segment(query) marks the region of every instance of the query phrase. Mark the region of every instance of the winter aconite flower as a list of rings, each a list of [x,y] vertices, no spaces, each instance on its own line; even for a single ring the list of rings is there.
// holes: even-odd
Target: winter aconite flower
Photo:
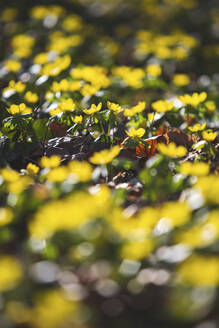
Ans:
[[[9,113],[13,115],[21,114],[25,114],[33,112],[32,111],[32,109],[28,107],[23,103],[22,103],[18,105],[13,104],[9,107],[11,108],[6,108]]]
[[[196,132],[204,130],[206,126],[206,123],[200,124],[198,123],[192,126],[189,126],[188,129],[192,132]]]
[[[162,74],[162,70],[161,66],[154,64],[150,65],[146,67],[146,72],[149,76],[153,77],[157,77],[161,75]]]
[[[211,287],[219,285],[219,277],[218,273],[219,269],[219,260],[217,256],[193,255],[181,264],[180,264],[177,270],[179,277],[184,283],[196,286],[207,287]]]
[[[110,149],[103,150],[99,152],[94,153],[93,156],[89,159],[92,164],[101,165],[109,163],[120,153],[120,148],[119,146],[115,146]]]
[[[29,174],[34,176],[35,175],[39,172],[39,167],[36,165],[32,163],[28,163],[27,167],[26,168],[26,169]]]
[[[171,110],[175,107],[174,106],[173,102],[169,102],[168,100],[159,100],[157,101],[152,103],[152,108],[157,112],[166,112]]]
[[[173,76],[173,80],[172,80],[174,84],[180,87],[186,86],[190,83],[190,79],[188,75],[186,74],[176,74]]]
[[[83,118],[82,115],[78,115],[80,116],[75,116],[73,119],[72,117],[72,121],[76,124],[82,123]]]
[[[26,93],[24,97],[27,102],[32,103],[36,103],[38,100],[38,95],[35,93],[31,93],[33,92],[30,91],[26,92]]]
[[[162,143],[158,144],[157,148],[159,152],[163,154],[164,155],[171,157],[182,157],[186,155],[187,151],[187,149],[183,146],[176,146],[176,144],[172,142],[167,145],[166,145]]]
[[[84,113],[90,115],[95,113],[101,110],[102,106],[102,103],[99,103],[97,106],[94,104],[91,105],[90,109],[87,109],[83,110]]]
[[[145,133],[145,129],[141,128],[140,128],[136,130],[134,128],[130,128],[130,130],[129,131],[125,131],[128,136],[132,138],[141,138]]]
[[[18,61],[13,60],[9,60],[5,62],[5,65],[9,71],[13,72],[17,72],[19,71],[21,67],[21,63]]]
[[[213,132],[203,131],[202,134],[203,139],[209,142],[213,141],[215,140],[217,136],[217,132]]]
[[[6,291],[11,289],[15,287],[22,275],[22,269],[20,264],[14,257],[5,255],[0,257],[0,291]]]
[[[44,168],[54,168],[59,166],[61,162],[60,156],[56,155],[52,155],[54,156],[48,157],[44,156],[41,158],[40,165]]]
[[[107,103],[108,110],[109,109],[116,114],[118,114],[123,111],[123,109],[120,105],[115,103],[111,103],[109,100]]]
[[[13,218],[13,214],[11,210],[10,209],[6,207],[2,207],[1,209],[0,207],[0,226],[6,225],[11,222]]]
[[[130,108],[125,109],[124,114],[124,116],[131,117],[135,115],[144,111],[146,104],[145,102],[141,101],[139,102],[138,103],[138,104]]]
[[[194,163],[186,161],[180,165],[180,173],[184,174],[185,175],[203,176],[207,175],[209,173],[210,169],[209,164],[202,162],[196,162]]]
[[[195,107],[196,107],[201,103],[205,101],[207,97],[207,93],[205,92],[201,92],[200,94],[196,93],[191,94],[193,95],[186,94],[183,96],[179,96],[179,99],[183,104],[188,105]]]

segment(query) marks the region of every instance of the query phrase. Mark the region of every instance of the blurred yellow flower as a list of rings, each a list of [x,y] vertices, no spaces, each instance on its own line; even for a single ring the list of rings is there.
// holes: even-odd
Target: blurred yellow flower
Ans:
[[[61,161],[61,159],[59,155],[54,155],[50,157],[43,156],[40,161],[40,165],[44,168],[54,168],[60,165]]]
[[[114,146],[110,149],[106,149],[99,152],[94,153],[90,158],[89,160],[92,164],[101,165],[109,163],[120,153],[120,147],[118,146]]]
[[[38,100],[38,95],[35,93],[31,93],[33,92],[29,91],[25,93],[24,98],[27,102],[32,103],[36,103]]]
[[[154,77],[160,76],[162,73],[162,69],[160,65],[153,64],[146,67],[146,73],[151,76]]]
[[[176,146],[176,144],[172,142],[167,145],[166,145],[162,143],[158,144],[157,147],[158,151],[164,155],[171,157],[182,157],[186,155],[187,151],[187,149],[183,146]]]
[[[166,220],[170,222],[170,223],[173,227],[177,227],[185,224],[190,218],[191,211],[187,203],[185,202],[175,201],[177,202],[167,202],[161,207],[160,211],[160,215],[163,220],[163,218]]]
[[[63,182],[67,177],[69,173],[68,168],[64,166],[59,166],[61,167],[56,167],[51,169],[46,176],[46,177],[48,181],[56,183],[57,182]]]
[[[190,83],[190,79],[188,75],[186,74],[176,74],[174,75],[172,80],[174,84],[180,87],[182,87],[188,85]]]
[[[17,72],[19,71],[21,67],[21,63],[19,61],[13,60],[9,60],[5,62],[5,65],[9,71],[13,72]]]
[[[209,287],[213,287],[219,285],[219,274],[218,276],[219,268],[219,258],[216,256],[211,256],[193,255],[181,264],[179,266],[177,272],[182,281],[183,282],[194,286]]]
[[[219,196],[218,198],[219,192],[219,176],[211,174],[207,176],[205,176],[199,177],[195,185],[195,189],[199,190],[207,203],[219,204]]]
[[[93,170],[92,166],[87,162],[83,161],[82,162],[76,161],[70,161],[68,165],[69,172],[75,176],[80,182],[86,182],[90,181]]]
[[[125,109],[124,114],[124,116],[128,116],[127,117],[136,115],[138,113],[142,113],[140,112],[144,111],[146,104],[145,102],[141,101],[139,102],[138,103],[138,104],[129,109]]]
[[[14,257],[5,255],[0,257],[0,291],[6,291],[11,289],[14,288],[22,276],[22,269],[20,264]]]
[[[2,209],[0,206],[0,226],[6,225],[11,222],[13,218],[13,214],[11,210],[10,209],[6,207],[2,207]]]
[[[173,102],[169,102],[168,100],[159,100],[157,101],[152,103],[152,107],[155,111],[160,112],[166,112],[171,110],[175,107],[174,106]]]
[[[184,174],[185,175],[203,176],[207,175],[209,173],[210,169],[210,168],[209,164],[202,162],[196,162],[194,163],[186,161],[180,165],[180,173]]]
[[[151,254],[154,248],[154,241],[151,239],[147,239],[143,241],[133,241],[123,245],[120,251],[120,256],[125,259],[135,260],[136,261],[141,260],[147,257]]]

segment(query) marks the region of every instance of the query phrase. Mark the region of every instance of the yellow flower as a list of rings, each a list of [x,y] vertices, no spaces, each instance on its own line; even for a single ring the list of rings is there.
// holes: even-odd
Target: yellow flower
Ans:
[[[13,90],[19,93],[21,93],[25,90],[26,86],[25,84],[24,84],[20,81],[17,82],[17,83],[13,80],[9,81],[9,83],[8,88],[7,86],[4,90],[3,88],[3,93],[9,91],[9,90]]]
[[[103,150],[99,152],[94,153],[92,157],[89,159],[92,164],[97,164],[95,165],[101,164],[99,165],[110,163],[120,152],[120,148],[119,146],[115,146],[110,149]]]
[[[9,60],[5,62],[5,65],[9,71],[13,72],[17,72],[19,71],[21,67],[21,63],[19,61],[13,60]]]
[[[1,14],[1,18],[3,22],[13,21],[17,15],[18,14],[18,10],[14,8],[7,8],[3,10]]]
[[[206,101],[205,103],[206,109],[207,107],[208,112],[214,112],[216,109],[216,105],[214,101],[208,100],[210,101]]]
[[[143,241],[133,241],[123,245],[120,252],[120,256],[125,259],[136,260],[136,261],[141,260],[147,257],[151,254],[154,248],[154,241],[151,239],[147,239]]]
[[[6,225],[11,222],[13,218],[13,214],[11,210],[9,208],[5,207],[4,208],[0,208],[0,226],[2,226]]]
[[[85,97],[95,95],[99,89],[99,87],[88,84],[85,84],[81,89],[80,91],[83,96]]]
[[[13,182],[18,180],[19,178],[20,177],[18,172],[14,170],[12,170],[8,168],[3,168],[5,169],[2,169],[0,173],[4,181],[9,182]]]
[[[209,164],[203,162],[199,162],[193,163],[186,161],[180,165],[180,173],[184,174],[185,175],[203,176],[207,175],[209,172],[210,168]]]
[[[26,166],[26,170],[27,170],[29,174],[34,176],[35,175],[39,172],[39,167],[36,165],[32,163],[28,163],[27,168]]]
[[[199,177],[195,185],[195,189],[198,189],[202,194],[206,202],[212,203],[215,204],[219,204],[219,196],[218,198],[219,192],[219,176],[211,174],[211,175]]]
[[[50,170],[46,176],[48,181],[55,182],[53,183],[59,182],[63,182],[67,177],[69,173],[68,169],[66,167],[62,166],[60,167],[56,167]]]
[[[146,73],[151,76],[154,77],[160,76],[162,74],[162,70],[161,66],[154,64],[147,66],[146,69]]]
[[[107,103],[108,110],[109,109],[116,114],[118,114],[123,111],[123,109],[120,105],[115,103],[111,103],[109,100]]]
[[[203,92],[199,94],[198,93],[194,93],[190,96],[189,94],[185,94],[184,96],[180,96],[179,99],[182,103],[186,105],[190,105],[194,107],[196,107],[201,103],[205,101],[207,97],[207,93],[205,92]]]
[[[83,161],[82,162],[74,161],[70,161],[68,165],[69,172],[74,175],[77,179],[78,181],[82,182],[86,182],[90,181],[92,174],[93,170],[91,165],[87,162]]]
[[[185,224],[190,218],[191,211],[188,205],[184,202],[177,201],[175,202],[167,202],[162,206],[160,210],[160,214],[161,218],[166,220],[167,224],[168,224],[168,220],[173,227],[177,227]]]
[[[76,105],[72,99],[73,98],[67,98],[69,99],[62,100],[61,104],[59,104],[58,108],[59,108],[61,112],[66,111],[67,111],[71,112],[75,110]]]
[[[192,132],[196,132],[204,130],[206,126],[206,123],[203,123],[202,125],[198,123],[192,126],[189,126],[188,129]]]
[[[187,151],[187,149],[183,146],[177,146],[173,143],[172,142],[167,145],[163,144],[162,143],[158,144],[157,148],[159,151],[161,153],[167,156],[172,157],[182,157],[186,155]]]
[[[48,54],[46,53],[39,53],[39,54],[35,56],[33,62],[34,60],[35,65],[36,64],[42,65],[47,63],[48,61]]]
[[[152,107],[155,111],[160,112],[166,112],[171,110],[175,107],[174,106],[173,102],[169,102],[168,100],[159,100],[157,101],[152,103]]]
[[[10,256],[1,256],[0,259],[0,291],[6,291],[11,289],[14,288],[20,279],[22,275],[22,269],[20,263],[14,258]]]
[[[145,129],[141,128],[140,128],[136,130],[134,128],[130,128],[130,130],[129,131],[125,131],[128,136],[132,138],[141,138],[145,133]]]
[[[13,104],[9,107],[11,108],[6,108],[9,113],[13,115],[22,114],[31,113],[32,111],[32,109],[28,107],[23,103],[22,103],[18,105]]]
[[[140,113],[145,109],[146,103],[142,101],[139,101],[137,105],[132,107],[133,108],[127,109],[125,109],[124,114],[124,116],[129,117],[136,115],[138,113]]]
[[[48,157],[44,156],[41,158],[40,165],[44,168],[54,168],[60,165],[61,161],[61,160],[60,156],[56,155],[52,155],[54,156]]]
[[[191,285],[205,287],[213,287],[219,285],[219,274],[218,276],[219,268],[219,261],[218,257],[214,256],[193,255],[181,264],[179,266],[177,271],[179,276],[182,280],[184,282]]]
[[[72,316],[73,318],[76,316],[76,312],[78,308],[78,303],[68,299],[65,294],[62,290],[55,289],[51,289],[38,295],[35,302],[30,319],[31,325],[32,327],[41,328],[46,324],[47,328],[54,328],[58,327],[71,326],[72,320]]]
[[[72,121],[77,124],[80,123],[82,123],[83,118],[82,115],[78,115],[80,116],[75,116],[73,119],[72,117]]]
[[[188,85],[190,83],[190,79],[188,75],[184,74],[175,74],[173,77],[173,83],[176,85],[181,87],[184,86]]]
[[[203,131],[202,134],[203,139],[209,142],[213,141],[215,140],[217,136],[217,132],[211,132]]]
[[[29,91],[27,92],[26,92],[24,97],[27,102],[32,103],[36,103],[38,100],[38,95],[35,93],[31,93],[33,92]]]
[[[32,179],[30,177],[26,176],[20,176],[20,178],[18,180],[11,182],[7,185],[7,191],[10,193],[15,194],[19,194],[25,190],[32,182]]]
[[[97,112],[101,110],[102,106],[102,105],[101,101],[97,106],[94,104],[91,105],[90,109],[87,109],[83,110],[84,113],[90,115]]]

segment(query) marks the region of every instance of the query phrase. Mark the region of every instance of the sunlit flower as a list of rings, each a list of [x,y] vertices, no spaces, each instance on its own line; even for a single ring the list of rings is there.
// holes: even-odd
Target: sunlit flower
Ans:
[[[13,60],[9,60],[5,62],[5,65],[9,71],[13,72],[17,72],[19,71],[21,67],[21,63],[19,61]]]
[[[123,109],[120,105],[115,103],[111,103],[109,100],[107,103],[108,110],[109,109],[116,114],[118,114],[123,111]]]
[[[196,107],[201,103],[205,101],[207,97],[207,93],[205,92],[201,92],[200,94],[196,93],[191,94],[193,95],[186,94],[183,96],[179,96],[179,100],[184,104],[186,105],[190,105],[194,107]]]
[[[159,100],[157,101],[152,103],[152,107],[155,111],[160,112],[166,112],[171,110],[175,107],[174,106],[173,102],[169,102],[168,100]]]
[[[185,86],[186,86],[190,83],[190,79],[188,75],[186,74],[176,74],[173,76],[173,80],[172,80],[174,84],[180,87]]]
[[[6,256],[0,256],[0,291],[6,291],[11,289],[14,288],[22,276],[22,269],[20,263],[13,257],[4,255]]]
[[[132,138],[141,138],[145,133],[145,129],[141,128],[140,128],[136,130],[132,127],[129,131],[125,131],[128,136]]]
[[[60,165],[61,161],[60,156],[56,155],[52,155],[54,156],[48,157],[44,156],[41,158],[40,165],[44,168],[54,168]]]
[[[90,157],[89,161],[93,164],[99,165],[97,164],[100,164],[101,165],[109,163],[120,153],[120,148],[119,146],[115,146],[110,149],[106,149],[99,152],[94,153],[92,157]]]
[[[210,168],[209,164],[202,162],[196,162],[194,163],[186,161],[180,165],[180,173],[184,174],[185,175],[203,176],[207,175],[209,173],[210,169]]]
[[[27,167],[26,168],[26,169],[29,174],[34,176],[35,175],[39,172],[39,167],[36,165],[32,163],[28,163]]]
[[[206,123],[200,124],[198,123],[192,126],[189,126],[188,129],[192,132],[196,132],[204,130],[206,126]]]
[[[157,148],[159,152],[167,156],[172,157],[182,157],[186,155],[187,151],[187,149],[183,146],[176,146],[175,143],[172,142],[167,145],[161,143],[157,145]]]
[[[94,104],[91,105],[90,109],[87,109],[83,110],[84,113],[90,115],[95,113],[101,110],[102,106],[102,103],[99,103],[97,106]]]
[[[12,212],[9,208],[5,207],[0,207],[0,226],[2,226],[6,225],[11,222],[13,218],[13,214]]]
[[[203,131],[202,134],[203,139],[209,142],[213,141],[215,140],[217,136],[217,132],[213,132]]]

